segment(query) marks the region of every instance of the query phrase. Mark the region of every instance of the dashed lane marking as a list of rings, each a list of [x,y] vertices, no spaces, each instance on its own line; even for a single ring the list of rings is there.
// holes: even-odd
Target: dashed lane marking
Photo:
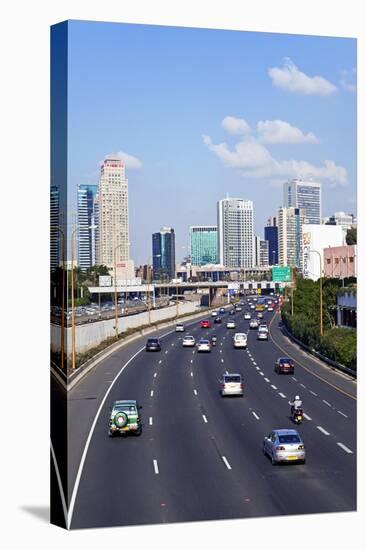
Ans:
[[[325,430],[325,429],[320,426],[317,426],[318,431],[319,430],[325,435],[329,436],[331,434]]]
[[[348,418],[348,416],[344,413],[343,412],[338,410],[337,412],[343,416],[343,417]]]
[[[203,419],[205,423],[208,423],[207,417],[204,415],[202,415]]]
[[[154,394],[154,390],[151,390],[150,394],[151,398]]]
[[[286,395],[282,394],[284,393],[279,392],[279,394],[282,398],[286,398]]]
[[[232,469],[231,466],[225,456],[222,456],[222,459],[225,464],[227,468],[227,469],[231,470]]]
[[[298,380],[294,377],[291,378],[295,381],[296,381]]]
[[[158,463],[156,459],[153,460],[153,465],[155,474],[159,474],[159,472]]]
[[[197,397],[197,390],[195,389],[194,388],[193,392]]]
[[[154,373],[154,378],[158,377],[157,376],[157,372]]]
[[[311,394],[317,397],[318,395],[318,394],[311,390],[309,390]]]
[[[309,421],[310,421],[313,419],[310,417],[305,413],[303,413],[304,418],[305,418]]]
[[[353,451],[351,450],[342,443],[341,442],[337,442],[337,445],[341,448],[347,453],[349,454],[353,454]]]
[[[275,390],[279,389],[274,385],[271,385],[271,387]]]
[[[269,379],[265,377],[264,380],[268,383],[271,381]]]
[[[306,388],[306,386],[304,384],[300,383],[300,386],[304,388],[305,390]]]
[[[193,376],[193,372],[191,370],[190,375],[192,378]]]
[[[256,370],[260,370],[260,367],[256,366]]]
[[[253,411],[252,412],[253,416],[258,420],[260,419],[258,415]]]
[[[149,425],[152,425],[153,423],[153,418],[151,417],[149,417]]]
[[[258,373],[262,376],[264,376],[264,373],[261,371]]]
[[[331,407],[332,405],[330,403],[323,399],[322,402],[326,404],[327,406]]]

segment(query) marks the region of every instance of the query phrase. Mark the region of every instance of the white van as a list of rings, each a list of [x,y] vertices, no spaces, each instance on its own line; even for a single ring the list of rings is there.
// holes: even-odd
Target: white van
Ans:
[[[247,347],[247,335],[244,333],[235,333],[234,337],[233,338],[233,342],[234,348],[242,348],[246,349]]]

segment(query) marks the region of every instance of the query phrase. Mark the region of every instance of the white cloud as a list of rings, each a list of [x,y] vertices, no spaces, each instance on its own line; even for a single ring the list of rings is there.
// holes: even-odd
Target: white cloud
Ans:
[[[355,79],[356,69],[354,68],[350,71],[345,70],[341,72],[342,77],[340,80],[340,85],[347,91],[352,93],[356,92],[356,85],[354,82]],[[351,80],[352,82],[349,81]]]
[[[227,116],[222,121],[221,125],[228,133],[233,134],[245,135],[250,133],[251,131],[250,127],[247,122],[243,119],[237,118],[231,116]]]
[[[305,134],[298,128],[293,126],[286,122],[281,120],[265,121],[259,121],[257,124],[257,129],[260,141],[264,143],[273,144],[288,143],[286,144],[314,143],[320,142],[312,132]]]
[[[123,161],[127,169],[133,170],[142,168],[142,162],[136,157],[125,152],[121,151],[118,152],[114,154],[113,152],[112,156],[116,156]],[[108,155],[108,157],[110,156],[112,155]]]
[[[321,76],[313,76],[311,77],[299,70],[290,58],[285,58],[283,64],[283,68],[273,67],[268,70],[268,74],[272,80],[273,85],[285,91],[292,93],[303,95],[315,95],[326,96],[331,94],[338,90],[336,86]]]
[[[342,186],[347,184],[347,172],[344,167],[336,165],[333,160],[325,160],[322,165],[316,166],[306,161],[300,160],[278,160],[273,157],[265,146],[252,139],[248,140],[244,140],[236,144],[232,151],[226,143],[214,144],[209,136],[205,135],[202,140],[208,147],[223,163],[227,167],[238,169],[244,177],[258,179],[265,179],[271,183],[275,183],[281,178],[285,179],[294,177],[299,178],[307,178],[311,177],[334,186],[338,185]]]

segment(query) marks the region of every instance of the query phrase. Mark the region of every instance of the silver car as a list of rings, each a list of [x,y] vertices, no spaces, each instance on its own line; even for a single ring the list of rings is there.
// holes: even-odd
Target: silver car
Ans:
[[[242,379],[240,374],[235,374],[227,373],[222,375],[220,382],[220,392],[222,396],[235,395],[243,396],[243,384]]]
[[[194,337],[190,335],[187,335],[183,337],[182,344],[183,347],[194,347],[196,342]]]
[[[197,352],[210,352],[211,350],[211,345],[208,339],[200,339],[199,343],[197,345]]]
[[[184,332],[185,330],[185,328],[183,324],[182,323],[178,323],[175,328],[175,332]]]
[[[306,457],[305,446],[297,430],[293,429],[277,429],[272,431],[264,438],[263,447],[263,453],[269,456],[273,465],[283,462],[300,462],[305,465]]]

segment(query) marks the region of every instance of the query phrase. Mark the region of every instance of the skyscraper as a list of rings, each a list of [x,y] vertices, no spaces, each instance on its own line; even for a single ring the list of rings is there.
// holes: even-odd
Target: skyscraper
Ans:
[[[249,200],[234,198],[227,198],[217,202],[218,250],[218,255],[219,263],[227,267],[252,268],[254,263],[253,203]]]
[[[300,179],[293,179],[284,183],[283,194],[283,207],[294,207],[303,209],[308,222],[312,224],[320,224],[322,218],[321,209],[321,184],[313,181],[304,181]]]
[[[125,175],[125,166],[122,160],[115,155],[108,155],[101,166],[101,172],[98,191],[98,203],[99,213],[97,263],[106,265],[110,268],[114,268],[114,254],[116,254],[116,260],[117,268],[121,267],[125,267],[129,260],[129,231],[128,208],[128,181]]]
[[[278,228],[276,224],[277,222],[275,217],[268,219],[268,225],[264,229],[264,238],[268,243],[268,257],[269,265],[278,265]]]
[[[159,232],[152,234],[153,275],[155,280],[165,279],[166,278],[171,279],[175,277],[175,236],[174,229],[170,227],[162,227]]]
[[[190,226],[190,233],[191,260],[193,265],[198,265],[213,264],[217,263],[217,226]]]
[[[84,270],[95,264],[95,248],[93,251],[93,246],[95,246],[95,240],[93,236],[95,232],[95,228],[96,222],[94,212],[95,197],[98,189],[98,185],[86,184],[80,184],[79,183],[77,193],[78,234],[78,266]]]
[[[51,270],[55,269],[59,266],[60,258],[60,243],[63,237],[60,233],[59,229],[60,225],[60,215],[59,194],[59,190],[57,186],[51,186],[50,191],[50,222],[51,226],[50,243],[50,266]]]
[[[305,211],[302,209],[291,207],[282,207],[278,209],[279,260],[279,264],[283,266],[298,267],[296,268],[301,269],[302,261],[302,226],[305,222]]]

